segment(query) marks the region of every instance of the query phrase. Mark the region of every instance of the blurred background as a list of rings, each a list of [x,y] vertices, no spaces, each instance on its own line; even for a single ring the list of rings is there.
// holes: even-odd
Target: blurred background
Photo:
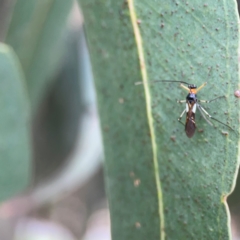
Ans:
[[[110,240],[110,223],[108,207],[104,188],[103,171],[103,152],[92,72],[83,27],[83,19],[77,1],[61,1],[44,0],[40,1],[12,0],[0,0],[0,37],[1,41],[11,46],[17,54],[23,69],[29,91],[31,113],[30,118],[33,162],[30,168],[30,183],[26,189],[20,190],[18,194],[3,202],[0,211],[0,240],[37,239],[94,240]]]

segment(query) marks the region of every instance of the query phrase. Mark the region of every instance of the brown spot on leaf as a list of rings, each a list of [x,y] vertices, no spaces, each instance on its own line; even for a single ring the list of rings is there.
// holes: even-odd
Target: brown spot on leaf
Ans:
[[[140,227],[141,229],[141,224],[138,222],[136,222],[135,225],[135,227],[139,229]]]
[[[134,179],[134,186],[137,187],[139,186],[141,182],[140,179],[136,179],[135,181]]]

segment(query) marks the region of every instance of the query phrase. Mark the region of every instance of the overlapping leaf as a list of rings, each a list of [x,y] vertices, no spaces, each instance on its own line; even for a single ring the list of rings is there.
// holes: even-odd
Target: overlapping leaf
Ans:
[[[66,27],[67,21],[73,2],[72,0],[46,0],[40,1],[18,0],[15,5],[6,38],[6,42],[13,47],[19,58],[25,73],[30,95],[31,102],[33,107],[36,108],[46,92],[60,61],[64,51],[63,37],[66,32]]]
[[[185,2],[175,1],[166,2],[130,0],[124,2],[95,0],[87,1],[81,1],[86,22],[86,26],[92,58],[94,76],[96,81],[106,156],[106,178],[111,214],[113,240],[124,239],[229,239],[229,219],[225,204],[227,195],[232,188],[237,166],[238,153],[239,105],[234,96],[234,91],[238,86],[238,63],[237,59],[238,43],[238,25],[237,8],[234,1],[209,1],[205,3],[198,1]],[[205,106],[206,110],[216,118],[232,126],[235,132],[215,122],[216,127],[209,126],[197,112],[197,131],[194,137],[190,139],[184,134],[184,127],[176,121],[184,107],[176,103],[177,99],[185,99],[187,92],[177,84],[159,83],[152,86],[149,82],[156,79],[165,80],[180,80],[192,83],[198,86],[207,81],[207,86],[198,93],[199,99],[211,99],[223,95],[227,97]],[[145,81],[143,86],[134,87],[134,82]]]
[[[1,166],[0,171],[0,199],[4,200],[25,189],[29,184],[31,167],[30,166],[31,151],[30,140],[30,124],[29,101],[26,89],[25,82],[23,78],[23,74],[16,56],[7,46],[0,44],[0,110],[0,162]]]

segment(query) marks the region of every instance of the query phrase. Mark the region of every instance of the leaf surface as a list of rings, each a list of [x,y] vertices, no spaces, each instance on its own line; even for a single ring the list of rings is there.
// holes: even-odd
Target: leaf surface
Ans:
[[[93,71],[96,82],[106,158],[106,179],[111,215],[111,223],[113,240],[128,239],[173,239],[230,239],[228,210],[226,206],[226,197],[232,189],[238,165],[238,155],[239,103],[233,95],[239,84],[238,69],[238,15],[235,1],[209,1],[205,3],[198,1],[185,2],[175,1],[166,2],[130,0],[124,2],[96,0],[81,0],[92,58]],[[208,104],[202,103],[203,107],[215,118],[231,126],[235,132],[213,120],[214,127],[208,125],[197,109],[196,116],[197,129],[193,138],[187,138],[183,126],[177,120],[186,105],[177,104],[176,100],[186,99],[187,91],[179,87],[179,83],[163,83],[151,84],[151,80],[180,80],[200,86],[205,82],[209,82],[198,94],[199,99],[210,100],[220,96],[226,96]],[[133,84],[139,81],[145,82],[140,87]]]
[[[30,142],[30,125],[29,100],[27,94],[25,83],[20,65],[17,58],[11,49],[9,49],[6,45],[0,44],[0,110],[0,168],[0,201],[4,200],[25,189],[29,185],[31,149]]]
[[[30,94],[31,103],[34,108],[38,105],[42,98],[46,93],[47,86],[49,86],[51,80],[57,68],[64,51],[63,44],[63,37],[66,32],[66,24],[73,2],[72,0],[44,0],[38,1],[18,0],[15,5],[10,24],[6,38],[6,43],[12,46],[20,59],[26,78]]]

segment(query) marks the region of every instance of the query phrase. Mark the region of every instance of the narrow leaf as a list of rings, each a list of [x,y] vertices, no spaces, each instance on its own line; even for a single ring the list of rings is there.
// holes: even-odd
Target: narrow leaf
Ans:
[[[44,0],[38,1],[18,0],[13,11],[12,18],[6,39],[6,42],[13,47],[17,54],[23,67],[24,72],[26,76],[28,86],[33,107],[37,106],[44,95],[47,87],[49,85],[51,78],[56,70],[63,53],[63,36],[66,31],[66,24],[73,1],[71,0]]]
[[[10,197],[26,188],[29,183],[30,169],[31,146],[30,145],[30,126],[29,101],[26,90],[25,81],[17,59],[14,53],[6,45],[0,44],[0,110],[0,167],[0,201]]]
[[[95,0],[81,0],[91,52],[94,76],[96,81],[106,157],[106,179],[110,204],[112,232],[113,240],[128,239],[173,239],[230,239],[229,218],[226,198],[233,187],[238,165],[238,155],[239,103],[234,96],[234,92],[238,87],[238,15],[235,1],[209,1],[205,3],[198,1],[187,2],[173,1],[166,2],[130,0],[124,2]],[[201,86],[205,81],[207,85],[198,92],[198,99],[210,100],[220,96],[226,96],[210,103],[201,104],[207,112],[215,118],[232,127],[235,131],[214,120],[209,119],[216,127],[210,126],[201,115],[198,108],[196,114],[196,133],[191,139],[187,137],[184,128],[185,120],[183,115],[183,125],[178,122],[178,118],[185,108],[185,104],[177,104],[176,100],[184,100],[189,92],[179,87],[179,83],[162,82],[151,84],[155,80],[169,80],[182,81]],[[133,83],[143,81],[143,85],[137,86]]]

